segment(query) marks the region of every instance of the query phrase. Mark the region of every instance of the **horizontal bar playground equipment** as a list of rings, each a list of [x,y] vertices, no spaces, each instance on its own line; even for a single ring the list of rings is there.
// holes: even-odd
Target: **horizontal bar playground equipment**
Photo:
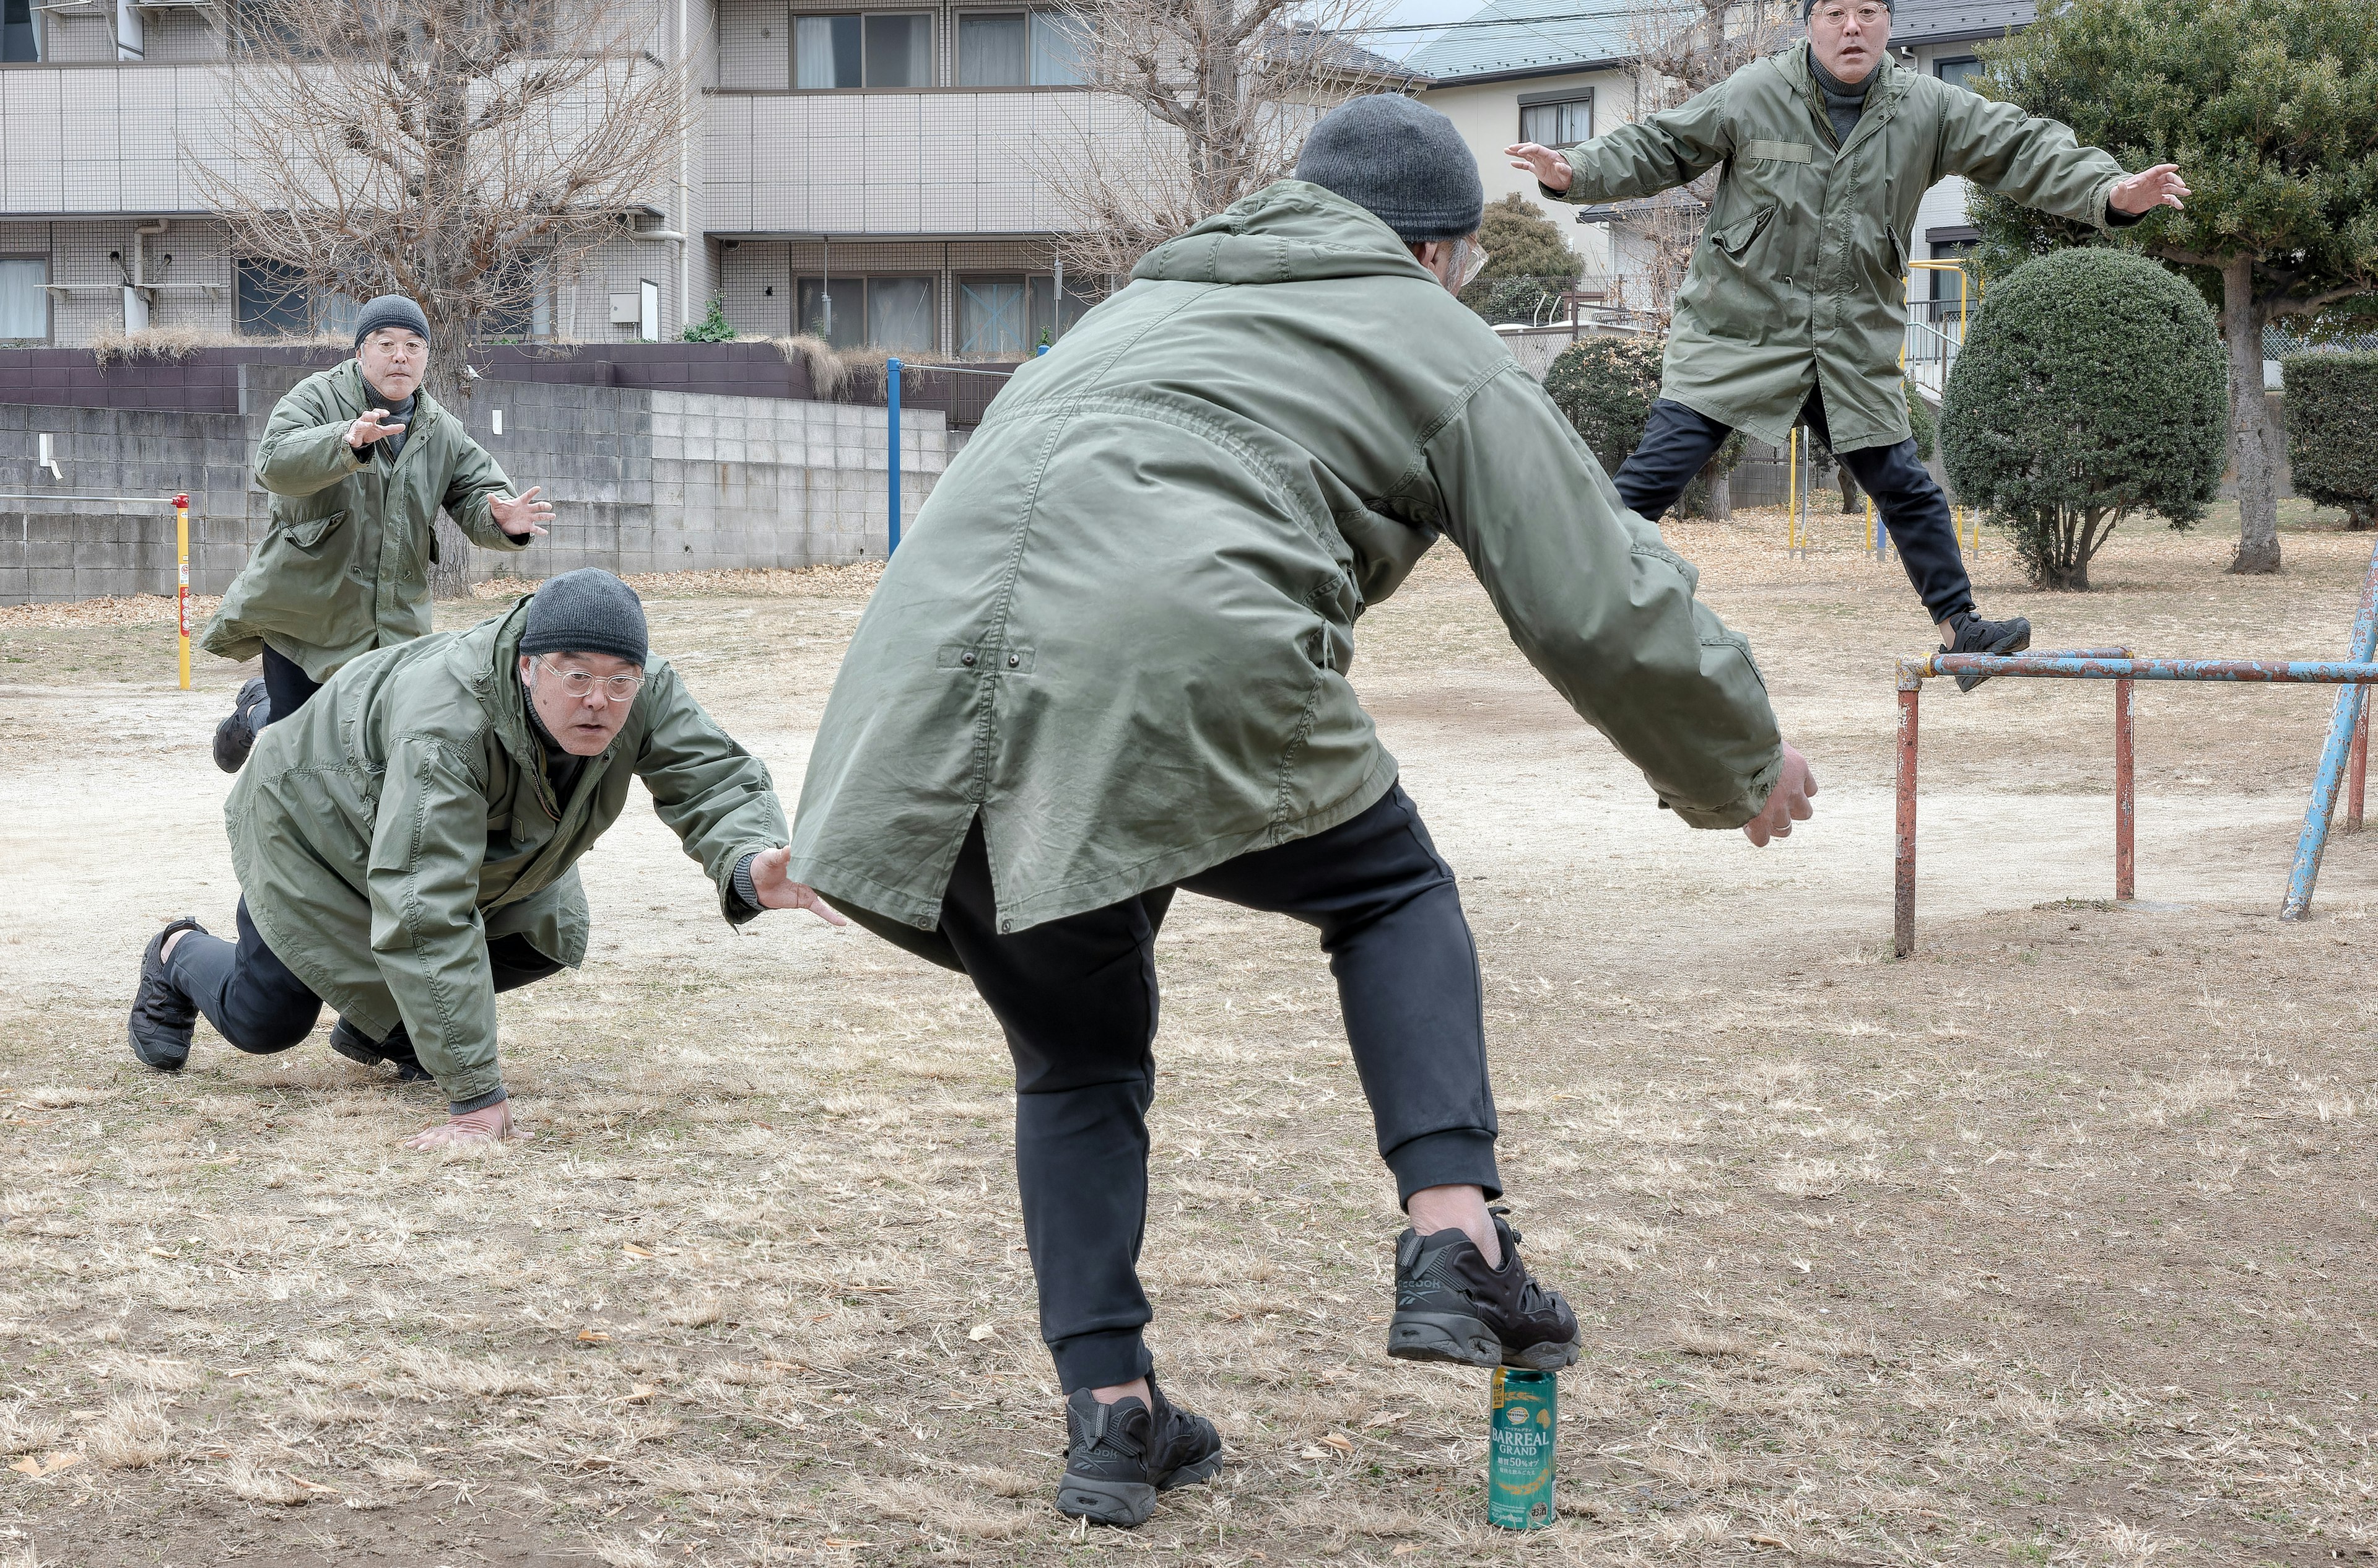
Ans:
[[[2135,898],[2134,685],[2141,680],[2335,685],[2340,687],[2281,910],[2282,920],[2300,920],[2308,915],[2341,784],[2348,785],[2345,829],[2353,832],[2361,826],[2369,738],[2368,687],[2378,680],[2378,554],[2374,552],[2352,635],[2350,658],[2341,661],[2296,661],[2137,658],[2122,648],[2003,656],[1938,654],[1899,661],[1894,881],[1894,956],[1907,957],[1915,948],[1916,794],[1920,692],[1926,679],[1962,676],[2110,680],[2114,683],[2115,899],[2126,903]]]

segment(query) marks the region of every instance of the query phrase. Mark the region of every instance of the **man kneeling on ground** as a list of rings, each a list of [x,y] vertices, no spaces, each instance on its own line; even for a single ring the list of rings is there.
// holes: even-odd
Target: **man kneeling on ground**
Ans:
[[[264,731],[224,810],[240,888],[236,944],[212,937],[188,916],[174,920],[148,945],[128,1029],[134,1055],[162,1071],[183,1067],[199,1012],[236,1048],[258,1054],[289,1049],[310,1035],[325,999],[339,1010],[331,1047],[354,1060],[396,1062],[404,1075],[435,1077],[450,1100],[450,1119],[406,1141],[417,1149],[518,1136],[498,1063],[496,995],[582,961],[591,917],[575,863],[622,812],[631,778],[642,778],[659,815],[717,886],[724,917],[739,926],[766,908],[811,907],[836,925],[843,920],[787,876],[786,824],[766,768],[716,726],[665,661],[649,657],[645,617],[635,592],[610,573],[586,569],[554,578],[507,613],[464,631],[426,636],[350,662],[296,715]]]
[[[1296,172],[1142,259],[1130,284],[1014,377],[934,491],[866,609],[823,716],[803,790],[789,869],[880,935],[967,975],[1002,1025],[1016,1066],[1017,1175],[1044,1335],[1068,1401],[1069,1445],[1056,1504],[1065,1514],[1127,1526],[1147,1519],[1159,1491],[1211,1476],[1221,1456],[1213,1427],[1164,1397],[1142,1335],[1153,1313],[1135,1271],[1146,1215],[1158,994],[1152,944],[1177,890],[1290,916],[1316,929],[1336,979],[1351,1053],[1410,1225],[1397,1242],[1390,1357],[1552,1369],[1578,1356],[1575,1313],[1532,1278],[1489,1201],[1500,1193],[1476,954],[1456,886],[1347,676],[1356,616],[1387,596],[1442,533],[1463,551],[1522,652],[1687,824],[1778,836],[1810,811],[1807,764],[1783,741],[1747,644],[1694,601],[1694,571],[1629,511],[1543,390],[1454,293],[1467,281],[1483,200],[1477,162],[1446,117],[1396,95],[1358,98],[1313,127]]]

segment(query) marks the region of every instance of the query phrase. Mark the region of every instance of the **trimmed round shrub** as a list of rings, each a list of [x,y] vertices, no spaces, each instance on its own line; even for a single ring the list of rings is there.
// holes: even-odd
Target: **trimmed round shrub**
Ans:
[[[2054,589],[2087,590],[2089,562],[2120,521],[2136,512],[2156,513],[2178,529],[2195,521],[2216,495],[2225,466],[2226,366],[2213,316],[2194,288],[2146,258],[2109,249],[2079,247],[2039,257],[1990,283],[1949,378],[1940,419],[1940,449],[1952,486],[1960,497],[1992,513],[2007,526],[2031,581]]]
[[[2295,494],[2347,511],[2350,529],[2378,528],[2378,352],[2294,355],[2284,361],[2285,407],[2291,485]]]
[[[1557,356],[1543,379],[1547,391],[1607,473],[1614,473],[1640,441],[1647,425],[1651,403],[1659,397],[1664,345],[1661,340],[1614,336],[1585,337]],[[1710,506],[1710,481],[1713,473],[1728,473],[1740,461],[1746,444],[1738,432],[1730,437],[1679,498],[1675,509],[1684,516],[1705,516]]]

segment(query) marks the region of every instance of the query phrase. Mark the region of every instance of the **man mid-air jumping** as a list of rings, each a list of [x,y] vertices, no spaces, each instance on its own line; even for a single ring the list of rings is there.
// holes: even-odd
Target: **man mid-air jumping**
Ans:
[[[1900,379],[1909,237],[1925,191],[1952,174],[2036,209],[2103,227],[2128,227],[2158,205],[2180,208],[2189,189],[2168,163],[2127,177],[2108,152],[2079,146],[2069,127],[1890,62],[1891,0],[1803,0],[1808,41],[1747,65],[1682,105],[1561,151],[1525,142],[1505,150],[1551,199],[1589,204],[1647,197],[1722,168],[1705,228],[1675,305],[1661,391],[1639,445],[1612,477],[1622,501],[1656,522],[1734,428],[1780,446],[1802,419],[1873,497],[1910,578],[1950,652],[2010,653],[2029,646],[2028,620],[1987,621],[1976,613],[1947,498],[1915,454]],[[1959,676],[1964,690],[1988,677]]]

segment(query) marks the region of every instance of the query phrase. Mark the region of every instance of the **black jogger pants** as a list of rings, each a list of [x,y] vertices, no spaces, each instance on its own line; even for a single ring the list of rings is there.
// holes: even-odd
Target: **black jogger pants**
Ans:
[[[193,930],[180,939],[166,964],[171,978],[226,1041],[246,1053],[269,1055],[291,1048],[305,1040],[315,1028],[322,1004],[319,998],[275,955],[255,926],[243,897],[235,914],[237,943]],[[516,934],[498,938],[487,945],[496,991],[503,992],[557,974],[564,965],[536,951],[524,938]]]
[[[265,721],[267,726],[296,713],[322,685],[311,679],[300,666],[267,645],[261,654],[261,675],[267,686],[270,708]]]
[[[1039,1288],[1041,1329],[1065,1391],[1125,1383],[1151,1368],[1141,1330],[1153,1314],[1135,1274],[1147,1203],[1147,1113],[1155,1093],[1154,1041],[1159,1008],[1152,944],[1176,890],[1167,889],[1013,933],[999,932],[980,820],[964,844],[946,892],[939,928],[1002,1025],[1015,1062],[1017,1167],[1027,1240]],[[1354,1063],[1373,1114],[1378,1147],[1405,1198],[1425,1187],[1471,1183],[1499,1195],[1477,957],[1451,870],[1438,855],[1400,785],[1349,822],[1305,839],[1242,856],[1180,882],[1180,888],[1249,908],[1283,914],[1316,928],[1335,977]]]
[[[1935,624],[1973,608],[1973,596],[1946,496],[1917,458],[1913,437],[1893,446],[1866,449],[1837,456],[1873,499],[1910,580]],[[1623,503],[1639,515],[1657,523],[1731,432],[1730,427],[1679,402],[1661,398],[1653,402],[1642,440],[1612,477]],[[1820,392],[1812,389],[1801,419],[1830,450],[1831,443]]]

